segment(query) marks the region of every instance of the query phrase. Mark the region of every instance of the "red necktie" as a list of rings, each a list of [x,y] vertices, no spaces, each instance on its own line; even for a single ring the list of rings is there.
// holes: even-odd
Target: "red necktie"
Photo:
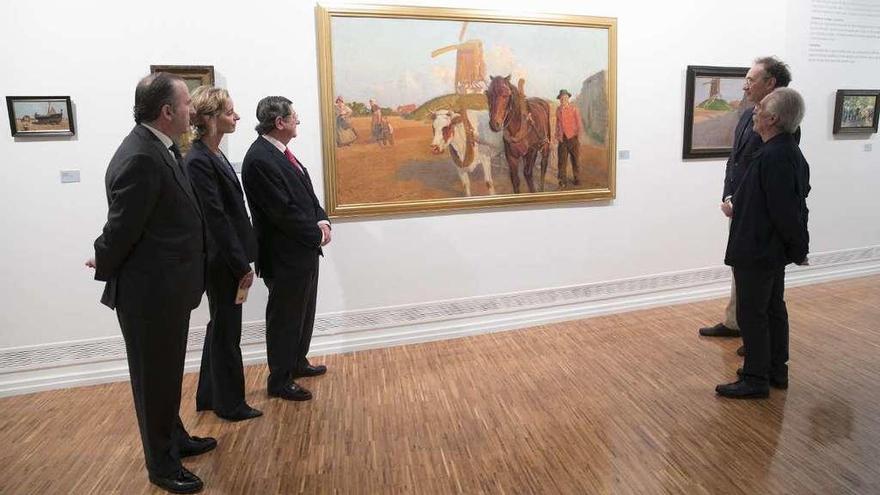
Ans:
[[[285,156],[292,165],[298,170],[300,174],[303,174],[303,170],[301,166],[293,154],[289,149],[290,148],[285,148],[284,152]]]

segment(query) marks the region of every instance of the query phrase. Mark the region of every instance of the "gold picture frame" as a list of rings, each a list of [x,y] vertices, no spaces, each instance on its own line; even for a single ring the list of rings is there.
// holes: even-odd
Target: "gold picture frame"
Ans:
[[[544,14],[513,15],[495,11],[440,8],[362,5],[333,6],[317,5],[316,12],[326,210],[332,218],[403,214],[516,205],[540,205],[613,199],[616,194],[616,18]],[[556,109],[564,100],[576,108],[558,113],[564,124],[562,145],[557,138]],[[577,175],[569,164],[576,155],[579,167]],[[566,158],[560,166],[560,151]]]

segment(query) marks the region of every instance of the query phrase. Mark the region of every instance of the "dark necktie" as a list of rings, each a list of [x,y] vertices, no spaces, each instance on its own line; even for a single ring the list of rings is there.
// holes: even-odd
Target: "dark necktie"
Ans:
[[[188,179],[189,179],[188,175],[183,162],[183,158],[181,153],[179,149],[176,144],[172,144],[168,149],[171,151],[174,156],[180,170],[183,175]]]
[[[178,163],[182,163],[182,156],[180,151],[176,144],[173,143],[170,147],[169,145],[169,150],[171,151]]]
[[[286,147],[284,152],[285,156],[288,160],[296,169],[300,174],[304,174],[303,170],[301,166],[295,157],[289,149]]]

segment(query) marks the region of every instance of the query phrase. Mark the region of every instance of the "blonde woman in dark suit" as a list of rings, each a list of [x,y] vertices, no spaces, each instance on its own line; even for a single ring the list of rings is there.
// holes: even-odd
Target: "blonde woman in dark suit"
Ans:
[[[242,188],[235,171],[219,147],[224,135],[235,131],[239,115],[235,112],[232,100],[225,89],[202,85],[193,92],[195,140],[185,159],[186,166],[203,209],[207,234],[208,256],[206,277],[210,314],[204,345],[196,401],[197,410],[213,410],[217,416],[232,421],[246,420],[261,416],[262,412],[249,406],[245,400],[245,385],[240,345],[241,335],[242,305],[237,295],[240,289],[249,289],[255,276],[250,264],[257,256],[257,243],[244,201]]]

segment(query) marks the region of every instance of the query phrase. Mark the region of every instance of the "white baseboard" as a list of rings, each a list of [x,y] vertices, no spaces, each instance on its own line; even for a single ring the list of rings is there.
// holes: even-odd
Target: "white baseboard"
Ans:
[[[321,355],[447,339],[674,304],[723,297],[729,293],[730,268],[721,266],[565,287],[392,307],[317,315],[310,355]],[[0,349],[0,397],[47,390],[127,380],[128,372],[123,339],[115,337]],[[788,286],[812,284],[880,273],[880,246],[811,254],[811,267],[789,267],[785,278]],[[245,323],[242,334],[242,351],[245,364],[265,364],[264,321]],[[186,371],[198,371],[205,327],[191,328],[186,363]]]

